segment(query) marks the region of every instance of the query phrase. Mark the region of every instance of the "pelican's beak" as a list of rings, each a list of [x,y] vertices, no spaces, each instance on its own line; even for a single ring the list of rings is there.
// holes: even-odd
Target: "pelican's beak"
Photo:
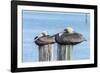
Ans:
[[[33,42],[34,42],[39,38],[44,35],[40,34],[34,38]]]
[[[37,38],[32,41],[34,43],[38,38]]]
[[[36,40],[35,38],[32,42],[34,43]]]

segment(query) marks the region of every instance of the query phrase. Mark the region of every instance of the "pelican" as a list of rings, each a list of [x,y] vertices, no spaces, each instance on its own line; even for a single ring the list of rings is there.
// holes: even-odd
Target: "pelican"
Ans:
[[[48,34],[47,32],[43,32],[41,33],[37,36],[34,38],[35,45],[36,43],[39,47],[39,61],[51,61],[52,57],[51,59],[52,54],[51,49],[52,51],[52,47],[51,44],[55,43],[55,39],[49,35]]]
[[[69,27],[68,26],[65,30],[64,28],[64,32],[61,32],[55,35],[55,40],[58,44],[58,60],[70,60],[71,58],[71,53],[73,48],[73,44],[74,45],[78,44],[84,41],[86,41],[86,40],[83,36],[82,34],[75,32],[73,28]]]
[[[54,37],[51,37],[50,34],[49,36],[47,32],[43,32],[41,33],[37,36],[34,38],[35,43],[40,46],[45,45],[51,44],[55,43],[55,41]]]
[[[64,32],[59,33],[55,36],[55,40],[58,44],[67,45],[75,45],[80,43],[84,41],[86,41],[86,40],[83,36],[82,34],[75,32],[74,31],[71,27],[66,27],[68,28],[64,29]]]

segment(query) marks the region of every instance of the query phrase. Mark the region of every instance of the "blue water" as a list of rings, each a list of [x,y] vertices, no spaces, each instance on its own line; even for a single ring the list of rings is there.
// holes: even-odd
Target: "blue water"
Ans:
[[[90,15],[85,13],[76,13],[72,12],[74,13],[66,12],[67,13],[63,12],[54,12],[38,11],[31,11],[23,10],[22,14],[23,16],[22,15],[23,29],[23,51],[22,55],[23,61],[21,62],[34,62],[38,61],[38,47],[33,41],[35,36],[36,36],[43,31],[47,31],[50,35],[52,35],[59,32],[63,31],[67,26],[71,25],[72,28],[77,32],[81,33],[85,37],[87,41],[83,42],[82,43],[75,46],[74,46],[72,54],[72,58],[73,60],[84,59],[89,59],[90,57]],[[54,46],[54,60],[56,60],[57,48],[55,43]]]

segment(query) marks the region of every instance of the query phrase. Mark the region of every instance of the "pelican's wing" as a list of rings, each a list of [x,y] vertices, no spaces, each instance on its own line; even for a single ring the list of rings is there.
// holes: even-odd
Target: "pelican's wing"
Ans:
[[[68,34],[65,34],[66,37],[63,37],[62,35],[63,41],[67,42],[65,41],[70,42],[79,42],[83,41],[83,36],[79,33],[72,33]]]
[[[38,39],[42,42],[51,43],[55,42],[55,39],[52,37],[48,37],[50,36],[46,37],[42,37]]]

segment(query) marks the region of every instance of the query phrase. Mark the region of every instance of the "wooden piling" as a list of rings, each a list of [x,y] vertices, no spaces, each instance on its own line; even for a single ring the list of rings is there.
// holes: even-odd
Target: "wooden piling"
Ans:
[[[67,60],[71,60],[72,58],[72,52],[73,46],[71,45],[66,45],[66,55],[67,53],[66,58]]]
[[[47,45],[39,46],[39,61],[51,61],[52,54],[51,51],[51,44],[49,44]]]
[[[62,45],[58,44],[58,50],[57,48],[58,52],[57,50],[57,56],[58,60],[71,60],[72,56],[71,57],[72,51],[72,45]]]

